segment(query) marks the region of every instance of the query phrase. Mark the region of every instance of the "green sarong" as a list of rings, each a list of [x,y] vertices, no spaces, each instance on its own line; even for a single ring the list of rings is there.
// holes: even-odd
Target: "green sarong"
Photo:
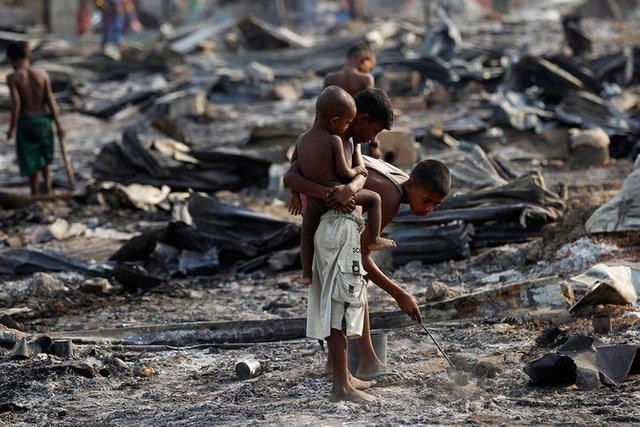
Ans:
[[[54,138],[52,126],[52,119],[49,113],[27,116],[19,117],[16,133],[16,142],[17,158],[21,176],[30,176],[52,162],[53,158],[53,154]]]

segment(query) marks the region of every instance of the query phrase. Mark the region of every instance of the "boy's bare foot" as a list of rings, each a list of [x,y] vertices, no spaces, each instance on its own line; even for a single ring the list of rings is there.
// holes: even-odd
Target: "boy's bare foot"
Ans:
[[[296,282],[299,284],[307,286],[310,286],[312,283],[312,278],[310,277],[300,276],[296,278]]]
[[[395,248],[397,244],[393,240],[380,237],[375,241],[370,243],[369,246],[369,250],[372,251],[377,251],[387,249]]]
[[[346,389],[333,388],[331,394],[330,400],[333,402],[344,401],[349,401],[359,403],[363,403],[374,402],[378,399],[374,396],[359,390],[350,387]]]
[[[376,385],[377,382],[374,380],[364,380],[357,378],[350,374],[349,375],[349,381],[352,387],[358,390],[365,390],[372,387]],[[308,372],[308,375],[314,377],[324,377],[332,375],[332,371],[329,365],[322,368],[314,369]]]
[[[350,375],[349,377],[349,381],[352,387],[356,389],[357,390],[365,390],[372,387],[376,384],[376,381],[365,381],[357,378]]]

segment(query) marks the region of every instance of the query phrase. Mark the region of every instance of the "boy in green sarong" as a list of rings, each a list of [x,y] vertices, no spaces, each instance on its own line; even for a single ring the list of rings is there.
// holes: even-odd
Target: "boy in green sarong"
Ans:
[[[49,165],[52,161],[54,141],[52,122],[56,125],[58,137],[62,139],[64,135],[64,131],[60,124],[58,114],[58,107],[53,94],[50,80],[46,72],[32,68],[30,62],[30,54],[27,43],[10,42],[5,53],[15,71],[7,76],[7,84],[10,90],[11,100],[11,117],[6,139],[11,140],[15,131],[17,158],[21,176],[28,176],[32,195],[38,194],[38,174],[42,172],[47,194],[52,192],[51,174]]]

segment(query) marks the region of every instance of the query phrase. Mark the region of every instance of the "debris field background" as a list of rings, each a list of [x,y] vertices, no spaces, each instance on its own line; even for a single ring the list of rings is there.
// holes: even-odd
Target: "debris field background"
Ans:
[[[11,359],[11,348],[0,347],[0,425],[314,425],[547,424],[551,423],[592,424],[640,423],[640,379],[633,374],[619,387],[580,392],[576,387],[535,387],[523,371],[524,364],[545,355],[575,333],[593,334],[590,309],[573,315],[565,309],[537,315],[533,303],[530,315],[505,310],[488,317],[433,320],[427,324],[446,351],[500,366],[501,371],[495,378],[470,377],[466,385],[457,384],[445,360],[417,325],[387,329],[389,366],[407,378],[369,390],[380,400],[368,405],[329,402],[330,378],[319,375],[327,356],[315,341],[303,339],[258,343],[135,346],[117,343],[76,344],[70,360],[42,353],[25,360]],[[167,199],[137,207],[95,177],[109,171],[95,165],[117,151],[104,150],[123,142],[123,130],[133,128],[147,150],[157,136],[185,141],[188,149],[172,146],[169,157],[178,177],[189,155],[204,163],[223,147],[256,161],[260,185],[223,189],[212,193],[218,200],[296,224],[301,221],[286,212],[286,192],[268,186],[269,164],[286,164],[285,150],[313,117],[313,94],[322,80],[276,87],[241,55],[189,51],[180,53],[188,66],[178,63],[156,74],[127,56],[120,61],[121,83],[92,81],[115,64],[107,58],[82,54],[73,60],[96,64],[70,75],[67,50],[52,43],[43,45],[41,62],[60,72],[62,120],[68,132],[67,142],[81,185],[71,201],[51,201],[0,210],[0,236],[4,249],[26,248],[54,252],[94,266],[104,263],[132,237],[162,229],[183,214],[189,183],[207,183],[211,176],[189,175]],[[565,205],[560,218],[543,223],[536,237],[493,247],[472,247],[463,259],[432,263],[413,261],[395,267],[388,254],[379,258],[392,279],[403,285],[423,304],[550,277],[571,288],[565,306],[578,300],[588,291],[568,279],[603,261],[638,267],[638,232],[588,235],[583,226],[593,211],[615,195],[632,169],[631,153],[598,167],[571,166],[569,156],[531,130],[496,124],[504,138],[479,144],[488,152],[505,146],[522,150],[503,163],[512,170],[540,171],[546,185]],[[205,321],[224,322],[301,318],[306,314],[306,289],[291,280],[298,272],[290,262],[280,269],[266,262],[242,271],[222,259],[216,273],[165,274],[157,284],[142,287],[110,278],[104,288],[90,286],[100,279],[79,271],[0,275],[0,315],[9,316],[26,334],[45,335],[56,332]],[[477,88],[470,84],[440,103],[430,94],[433,105],[426,108],[424,94],[411,87],[397,88],[411,72],[390,67],[387,71],[398,126],[413,129],[423,157],[440,156],[458,165],[470,160],[466,146],[464,133],[443,141],[437,133],[457,118],[487,113]],[[566,49],[560,18],[562,3],[556,9],[524,12],[502,21],[457,22],[464,42],[507,50],[527,44],[533,56]],[[581,23],[593,40],[593,54],[603,55],[640,42],[633,20],[613,21],[588,16]],[[632,306],[605,306],[596,308],[612,315],[612,332],[599,338],[610,344],[639,343],[638,315]],[[191,89],[207,88],[204,111],[171,114],[160,96],[180,91],[185,68],[190,69]],[[132,92],[151,88],[159,93],[141,103],[127,103],[112,110],[92,105],[90,95],[106,97],[109,107],[121,94],[108,93],[129,83]],[[20,194],[13,144],[0,144],[0,185],[11,194]],[[251,357],[261,361],[266,372],[243,382],[234,375],[236,362]],[[372,285],[368,290],[372,312],[392,312],[398,308],[389,296]],[[399,29],[384,42],[401,52],[412,28],[421,39],[425,34],[398,20]],[[171,49],[147,41],[132,45],[133,54],[162,58]],[[343,30],[357,40],[384,26],[378,22],[361,29]],[[458,176],[462,195],[478,191],[464,175],[466,168]],[[51,225],[63,218],[67,223],[59,239],[51,234]],[[56,158],[55,183],[64,188],[65,172]],[[0,131],[5,132],[9,116],[1,96]],[[271,67],[286,76],[291,63],[272,60]],[[149,173],[144,179],[160,188],[165,175]],[[634,98],[637,118],[639,89],[632,85],[623,92]],[[481,175],[496,188],[503,184],[492,172]],[[155,276],[156,251],[143,264]],[[228,143],[207,143],[211,133],[219,132]],[[341,65],[343,51],[335,47],[332,67]],[[391,62],[391,55],[379,54],[379,63]],[[188,93],[188,108],[199,103]],[[86,72],[85,88],[76,82]],[[316,64],[315,72],[322,73],[324,64]]]

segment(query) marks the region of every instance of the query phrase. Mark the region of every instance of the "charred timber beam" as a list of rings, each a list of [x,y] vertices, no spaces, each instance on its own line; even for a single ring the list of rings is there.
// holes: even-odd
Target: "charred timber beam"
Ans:
[[[305,337],[306,318],[245,321],[221,322],[191,322],[174,324],[138,326],[134,327],[51,333],[48,337],[71,339],[77,343],[105,343],[128,345],[192,345],[198,343],[238,343],[280,341]],[[566,303],[557,277],[550,277],[527,282],[514,284],[495,289],[475,293],[439,302],[422,305],[421,312],[424,320],[431,322],[455,319],[533,316],[535,312],[558,310],[566,311]],[[406,315],[399,311],[371,313],[371,320],[373,329],[406,327],[413,323]]]

